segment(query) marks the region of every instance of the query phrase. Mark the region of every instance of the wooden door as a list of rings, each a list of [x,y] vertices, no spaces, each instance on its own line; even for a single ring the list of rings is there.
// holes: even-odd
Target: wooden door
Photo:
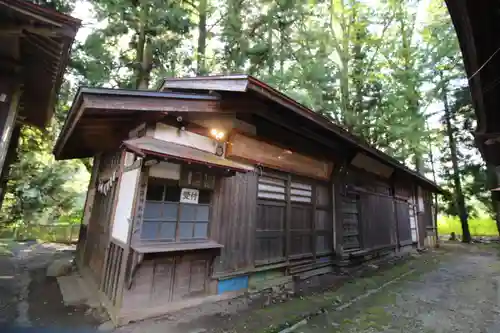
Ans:
[[[267,177],[259,177],[258,186],[257,214],[255,239],[255,252],[254,256],[255,264],[262,265],[285,260],[285,242],[286,198],[286,179]]]
[[[398,233],[398,239],[399,245],[403,246],[412,244],[412,238],[410,220],[409,210],[408,203],[402,200],[395,200],[396,215],[397,219]]]

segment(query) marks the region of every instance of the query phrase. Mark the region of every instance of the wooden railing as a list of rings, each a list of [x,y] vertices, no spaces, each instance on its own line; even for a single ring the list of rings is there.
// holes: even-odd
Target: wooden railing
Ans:
[[[29,224],[12,228],[0,230],[0,238],[9,238],[18,241],[33,240],[37,240],[49,242],[66,243],[72,243],[77,242],[79,235],[80,224]]]

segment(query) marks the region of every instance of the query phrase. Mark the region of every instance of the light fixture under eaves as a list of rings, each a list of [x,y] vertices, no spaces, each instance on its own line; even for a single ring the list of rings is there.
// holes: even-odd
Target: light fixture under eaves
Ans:
[[[223,131],[213,128],[215,129],[211,129],[210,133],[215,139],[219,141],[223,139],[225,137],[225,133]]]

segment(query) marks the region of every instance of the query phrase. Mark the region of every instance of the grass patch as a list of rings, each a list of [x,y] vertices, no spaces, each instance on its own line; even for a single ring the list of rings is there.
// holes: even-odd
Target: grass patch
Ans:
[[[472,236],[498,236],[498,232],[495,221],[489,217],[478,217],[469,219],[469,229]],[[441,235],[449,235],[453,232],[458,235],[462,234],[461,224],[458,217],[446,216],[439,216],[438,221],[438,233]]]

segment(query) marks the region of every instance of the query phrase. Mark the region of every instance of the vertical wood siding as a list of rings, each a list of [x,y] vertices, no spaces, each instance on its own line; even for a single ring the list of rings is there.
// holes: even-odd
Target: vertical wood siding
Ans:
[[[106,251],[109,244],[110,224],[115,197],[116,187],[116,182],[111,188],[109,192],[105,195],[97,191],[95,195],[89,222],[87,238],[85,246],[84,262],[91,270],[99,285],[101,281]],[[118,168],[121,156],[121,152],[107,154],[102,156],[99,165],[99,174],[98,178],[105,174],[108,175]]]
[[[254,240],[257,220],[261,221],[257,216],[257,175],[252,173],[242,174],[239,173],[232,177],[218,179],[213,196],[212,214],[210,225],[210,238],[225,246],[221,251],[221,256],[216,259],[214,271],[217,273],[230,272],[253,266],[254,258]]]
[[[396,225],[393,202],[394,198],[391,194],[390,185],[387,180],[357,169],[351,168],[347,170],[345,178],[346,190],[343,196],[342,204],[343,234],[344,250],[350,250],[363,249],[367,250],[386,247],[396,244]]]
[[[361,194],[361,207],[363,243],[363,247],[366,249],[377,248],[395,244],[395,240],[393,236],[395,224],[393,202],[393,198],[389,196],[384,196],[376,194],[366,193]]]
[[[123,308],[125,312],[140,309],[146,309],[150,307],[164,306],[169,303],[192,297],[207,295],[208,289],[208,283],[210,259],[210,254],[197,253],[187,254],[176,255],[160,254],[149,255],[141,262],[130,284],[125,287],[123,297]]]
[[[107,251],[106,261],[104,269],[104,277],[101,284],[101,289],[108,298],[113,304],[116,304],[117,294],[118,290],[120,269],[122,264],[124,264],[124,249],[120,246],[112,242],[109,245]]]
[[[395,200],[395,204],[396,212],[398,227],[398,239],[400,245],[407,245],[412,243],[410,220],[408,203],[404,201],[399,200]]]
[[[343,194],[340,204],[342,224],[342,234],[343,236],[341,240],[343,245],[343,250],[354,250],[362,248],[361,220],[360,215],[360,196],[357,192],[349,191]]]

